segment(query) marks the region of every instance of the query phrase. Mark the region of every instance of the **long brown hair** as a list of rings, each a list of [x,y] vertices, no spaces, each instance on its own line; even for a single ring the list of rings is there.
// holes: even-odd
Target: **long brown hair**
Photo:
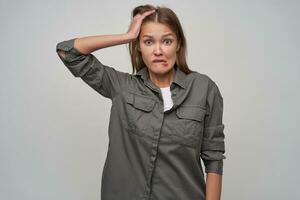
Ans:
[[[186,40],[179,20],[176,15],[171,9],[164,6],[157,6],[155,7],[151,5],[147,4],[146,5],[142,5],[134,8],[132,12],[132,17],[138,14],[142,14],[147,11],[155,9],[157,11],[151,14],[144,18],[142,23],[152,22],[156,22],[161,23],[167,26],[174,32],[176,36],[178,41],[179,49],[177,52],[176,61],[175,65],[187,74],[191,72],[186,62],[187,50]],[[129,43],[129,49],[132,65],[133,70],[133,74],[141,69],[147,67],[142,58],[141,52],[138,51],[139,39],[139,35],[136,40]]]

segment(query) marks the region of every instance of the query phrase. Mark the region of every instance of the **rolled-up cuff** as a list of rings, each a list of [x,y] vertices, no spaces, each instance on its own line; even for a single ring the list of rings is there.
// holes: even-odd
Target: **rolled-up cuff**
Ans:
[[[205,166],[205,171],[206,173],[210,172],[219,173],[217,174],[222,174],[223,172],[223,160],[227,158],[225,156],[223,153],[225,152],[219,151],[203,151],[200,156],[203,161],[203,162]]]
[[[216,173],[222,175],[223,173],[223,160],[213,160],[209,161],[206,161],[205,172],[208,173]]]
[[[83,55],[85,55],[80,52],[74,47],[74,42],[76,38],[72,38],[72,39],[67,40],[57,43],[56,48],[56,52],[58,52],[60,50],[64,51],[65,56],[63,59],[61,56],[61,59],[65,62],[71,62],[79,56]]]

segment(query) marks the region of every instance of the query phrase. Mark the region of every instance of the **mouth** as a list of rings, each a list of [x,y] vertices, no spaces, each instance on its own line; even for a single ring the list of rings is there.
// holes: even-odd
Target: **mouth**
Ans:
[[[151,62],[155,63],[167,63],[167,61],[162,59],[156,59]]]

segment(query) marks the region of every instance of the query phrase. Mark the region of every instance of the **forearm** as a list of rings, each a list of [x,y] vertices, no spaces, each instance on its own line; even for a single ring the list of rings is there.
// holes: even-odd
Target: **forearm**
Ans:
[[[128,43],[134,40],[138,37],[143,19],[147,16],[155,12],[155,10],[151,10],[149,11],[142,13],[144,14],[139,14],[132,18],[132,20],[129,28],[127,32],[123,34],[104,35],[100,35],[90,36],[78,38],[74,41],[74,48],[83,54],[88,54],[99,49],[112,46],[117,45]]]
[[[222,179],[222,175],[215,173],[207,173],[206,180],[206,200],[220,200],[221,198]]]
[[[130,42],[133,38],[128,34],[124,33],[126,34],[103,35],[88,36],[86,37],[76,38],[75,42],[74,43],[74,47],[80,52],[84,54],[88,54],[94,51],[107,47],[123,44]]]

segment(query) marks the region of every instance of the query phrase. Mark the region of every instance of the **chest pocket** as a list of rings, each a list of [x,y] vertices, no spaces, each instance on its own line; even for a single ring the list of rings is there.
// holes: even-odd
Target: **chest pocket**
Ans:
[[[152,111],[154,108],[156,101],[153,99],[147,96],[142,94],[130,93],[126,93],[125,97],[126,105],[125,107],[126,111],[127,121],[130,134],[131,133],[151,138],[153,131],[152,123],[150,122],[153,122],[153,115]]]
[[[175,112],[175,118],[171,134],[172,140],[175,140],[174,141],[188,146],[195,147],[202,138],[202,135],[204,123],[204,118],[206,113],[206,109],[200,106],[196,105],[183,105],[179,107],[178,107],[176,111]]]

